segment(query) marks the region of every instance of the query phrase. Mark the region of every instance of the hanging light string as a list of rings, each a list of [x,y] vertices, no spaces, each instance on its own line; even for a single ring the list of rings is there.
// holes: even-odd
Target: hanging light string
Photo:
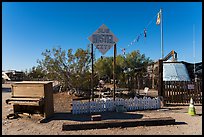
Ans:
[[[137,35],[137,37],[124,48],[118,46],[121,50],[123,55],[125,56],[126,52],[126,51],[129,47],[133,45],[137,42],[139,42],[139,41],[142,36],[142,33],[145,39],[147,36],[147,27],[148,29],[150,24],[151,25],[153,21],[158,14],[158,13],[154,15],[153,17],[148,23],[144,29],[144,30],[139,33],[139,35]],[[96,49],[96,46],[93,52],[95,53]],[[101,60],[102,59],[105,57],[101,56]]]
[[[129,48],[129,46],[132,46],[135,42],[139,42],[140,37],[141,39],[142,34],[144,34],[144,38],[146,38],[147,34],[147,28],[148,28],[150,24],[152,24],[153,21],[157,15],[158,14],[154,15],[154,17],[149,21],[147,25],[144,29],[144,30],[139,33],[139,35],[137,35],[137,36],[131,43],[126,46],[128,47],[123,48],[119,47],[122,51],[122,54],[125,55],[125,51]]]

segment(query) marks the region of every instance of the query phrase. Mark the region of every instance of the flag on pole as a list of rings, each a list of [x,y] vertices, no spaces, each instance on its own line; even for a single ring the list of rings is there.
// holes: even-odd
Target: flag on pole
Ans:
[[[161,9],[157,15],[157,19],[156,24],[159,25],[161,21]]]

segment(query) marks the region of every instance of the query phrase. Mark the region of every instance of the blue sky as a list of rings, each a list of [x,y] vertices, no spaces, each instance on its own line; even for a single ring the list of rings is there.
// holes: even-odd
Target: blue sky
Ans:
[[[196,62],[202,61],[202,2],[64,2],[2,2],[2,70],[14,69],[19,70],[25,70],[37,65],[37,59],[41,59],[44,57],[40,54],[47,49],[51,49],[58,46],[66,50],[70,48],[74,51],[78,48],[86,49],[88,44],[90,44],[88,37],[94,32],[104,23],[115,35],[119,40],[117,44],[117,54],[122,54],[121,48],[126,48],[126,53],[129,53],[134,50],[140,50],[141,53],[153,60],[158,60],[161,56],[160,33],[160,26],[156,25],[156,15],[162,7],[163,11],[163,27],[164,57],[172,50],[175,50],[178,54],[178,60],[181,61],[194,62],[193,53],[193,24],[195,24],[195,36]],[[130,46],[128,46],[141,32],[142,34],[145,27],[147,27],[147,38],[141,37],[139,41]],[[105,56],[113,56],[113,47],[104,55]],[[96,57],[100,57],[102,55],[97,48],[95,49]]]

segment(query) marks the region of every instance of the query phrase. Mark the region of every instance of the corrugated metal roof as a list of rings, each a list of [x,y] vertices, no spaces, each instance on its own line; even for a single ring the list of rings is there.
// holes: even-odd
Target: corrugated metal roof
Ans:
[[[163,63],[163,81],[190,81],[190,78],[187,70],[185,65],[182,63]]]

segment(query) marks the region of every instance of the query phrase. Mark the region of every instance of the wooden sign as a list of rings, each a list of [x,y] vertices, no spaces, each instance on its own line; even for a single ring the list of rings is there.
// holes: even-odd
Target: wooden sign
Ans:
[[[98,48],[100,52],[104,55],[114,44],[118,42],[118,40],[115,36],[105,24],[103,24],[103,25],[99,27],[100,28],[96,30],[88,39],[92,42],[95,47],[96,45],[97,50]]]

